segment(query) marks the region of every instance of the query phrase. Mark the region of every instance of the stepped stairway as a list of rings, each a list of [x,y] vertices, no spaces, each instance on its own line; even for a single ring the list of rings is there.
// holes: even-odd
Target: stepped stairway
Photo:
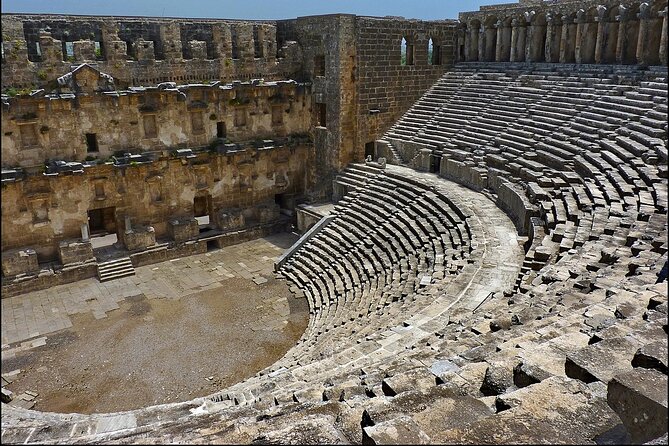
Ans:
[[[98,268],[98,277],[101,283],[103,282],[129,276],[135,275],[135,270],[129,257],[124,257],[102,262],[97,264]]]

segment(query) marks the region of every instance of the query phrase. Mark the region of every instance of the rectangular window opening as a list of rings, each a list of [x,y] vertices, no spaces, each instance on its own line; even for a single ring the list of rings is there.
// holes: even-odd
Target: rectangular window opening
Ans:
[[[37,146],[38,141],[37,136],[36,126],[35,122],[30,124],[19,125],[21,141],[24,148],[33,148]]]
[[[325,76],[325,56],[323,55],[317,55],[314,59],[314,76]]]
[[[143,115],[143,122],[144,134],[145,138],[153,138],[157,137],[157,131],[156,118],[154,114]]]
[[[247,121],[246,114],[246,109],[244,108],[237,108],[234,112],[234,123],[235,127],[242,127],[246,126]]]
[[[97,152],[99,151],[97,138],[96,134],[92,133],[86,133],[85,135],[87,148],[87,152],[91,153],[92,152]]]
[[[316,121],[317,119],[316,125],[320,127],[326,127],[326,104],[324,103],[316,103]]]
[[[192,132],[195,134],[200,134],[204,132],[204,126],[202,112],[192,112],[191,115],[191,120]]]
[[[217,138],[225,138],[227,135],[226,131],[226,127],[225,122],[221,121],[220,121],[218,122],[217,123]]]
[[[276,106],[272,106],[272,124],[275,125],[279,125],[283,124],[283,106],[279,105],[274,105]]]

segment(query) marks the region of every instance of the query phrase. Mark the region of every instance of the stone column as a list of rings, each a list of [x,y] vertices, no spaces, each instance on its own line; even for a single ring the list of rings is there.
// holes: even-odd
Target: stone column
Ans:
[[[561,17],[562,19],[562,24],[560,44],[559,57],[559,63],[566,63],[566,55],[568,43],[569,17],[565,15]]]
[[[550,13],[546,13],[546,20],[547,24],[546,27],[546,36],[544,45],[545,57],[545,61],[549,63],[553,61],[553,53],[552,49],[553,41],[553,37],[555,22],[555,17]]]
[[[667,8],[665,7],[663,11],[660,12],[660,16],[663,17],[663,22],[662,27],[661,38],[659,48],[659,57],[661,65],[667,65],[667,35],[668,31],[667,22]]]
[[[479,28],[478,45],[478,61],[486,61],[486,57],[485,50],[487,45],[486,42],[486,37],[485,28],[486,27],[482,26]]]
[[[637,64],[646,64],[647,61],[645,48],[648,37],[648,24],[650,16],[650,7],[648,3],[645,2],[640,4],[640,11],[637,15],[639,22],[639,27],[636,51]]]
[[[501,20],[499,20],[495,23],[496,31],[496,37],[495,60],[497,62],[501,62],[502,54],[502,48],[503,42],[502,44],[503,34],[503,25]],[[666,24],[666,19],[665,22]]]
[[[466,45],[466,61],[476,61],[478,58],[478,49],[479,25],[475,26],[471,24],[469,26],[469,40],[468,38],[469,46]]]
[[[597,17],[594,18],[597,22],[597,34],[595,48],[595,63],[598,64],[602,63],[603,56],[604,34],[604,29],[606,22],[604,22],[604,17],[606,13],[607,9],[604,5],[597,5]]]
[[[81,240],[85,242],[89,240],[90,236],[89,232],[89,228],[88,224],[85,223],[80,226],[81,234]]]
[[[467,27],[464,31],[464,52],[463,56],[465,61],[470,61],[470,57],[471,35],[471,31],[469,27]]]
[[[619,8],[620,12],[620,15],[616,16],[616,20],[619,22],[618,29],[618,33],[616,47],[616,63],[621,64],[623,63],[625,52],[626,39],[627,27],[627,23],[629,19],[629,10],[625,6],[621,4]]]
[[[536,13],[534,10],[524,13],[527,23],[525,39],[525,49],[524,53],[526,62],[533,62],[535,61],[533,56],[534,48],[538,43],[535,43],[536,25],[532,21]]]
[[[518,19],[514,18],[511,23],[512,27],[511,37],[510,60],[511,62],[515,62],[517,59],[517,47],[519,27],[518,26]]]
[[[581,47],[583,38],[586,33],[586,26],[587,28],[585,12],[583,9],[579,9],[577,12],[576,24],[577,23],[576,35],[574,53],[575,51],[575,63],[579,64],[582,63]]]

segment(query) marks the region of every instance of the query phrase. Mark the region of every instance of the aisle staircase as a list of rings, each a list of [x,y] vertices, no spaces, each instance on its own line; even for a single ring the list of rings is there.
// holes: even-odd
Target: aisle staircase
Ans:
[[[100,263],[98,263],[98,277],[101,283],[102,282],[128,276],[135,275],[135,270],[129,257],[123,257]]]

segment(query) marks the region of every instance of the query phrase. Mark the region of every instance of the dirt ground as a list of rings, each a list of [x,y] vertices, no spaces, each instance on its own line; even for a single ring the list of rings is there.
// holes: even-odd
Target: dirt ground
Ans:
[[[235,277],[223,281],[223,287],[199,292],[179,299],[148,299],[143,295],[126,298],[117,310],[109,312],[107,318],[96,320],[89,314],[75,315],[72,327],[50,334],[44,346],[18,352],[16,356],[2,361],[2,372],[21,369],[21,373],[7,388],[17,395],[27,390],[38,393],[34,409],[40,411],[83,414],[123,411],[156,404],[181,401],[208,395],[251,376],[278,360],[299,338],[308,324],[308,306],[306,300],[294,298],[283,281],[272,278],[260,286],[249,280]]]

